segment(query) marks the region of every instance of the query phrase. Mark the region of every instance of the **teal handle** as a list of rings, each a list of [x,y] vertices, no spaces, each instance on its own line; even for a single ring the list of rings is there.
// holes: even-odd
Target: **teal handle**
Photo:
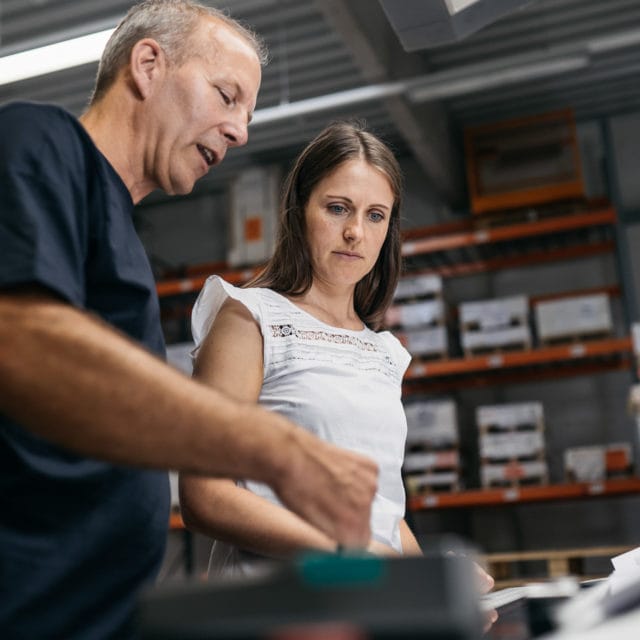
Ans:
[[[303,582],[314,587],[347,587],[368,585],[373,586],[379,585],[385,574],[385,566],[382,558],[369,554],[344,554],[338,555],[332,554],[311,553],[301,556],[298,562],[298,569]]]

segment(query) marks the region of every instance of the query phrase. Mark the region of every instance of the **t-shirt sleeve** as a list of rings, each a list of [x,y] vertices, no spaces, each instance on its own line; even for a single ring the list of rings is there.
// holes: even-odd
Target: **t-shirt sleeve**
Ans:
[[[235,287],[218,276],[211,276],[207,280],[194,305],[192,312],[192,319],[191,323],[192,335],[195,345],[191,356],[195,357],[202,343],[208,334],[215,319],[222,305],[229,296],[241,302],[249,311],[260,327],[263,315],[260,302],[255,289],[243,289]]]
[[[0,253],[3,265],[0,271],[0,286],[4,287],[30,283],[38,283],[54,291],[70,302],[82,305],[85,301],[84,284],[84,265],[88,242],[88,215],[86,201],[86,170],[78,135],[69,117],[60,110],[44,109],[35,105],[21,104],[4,107],[0,117],[0,236]]]
[[[382,333],[391,356],[394,360],[397,366],[399,376],[401,380],[411,362],[412,356],[396,337],[390,332],[386,331]]]

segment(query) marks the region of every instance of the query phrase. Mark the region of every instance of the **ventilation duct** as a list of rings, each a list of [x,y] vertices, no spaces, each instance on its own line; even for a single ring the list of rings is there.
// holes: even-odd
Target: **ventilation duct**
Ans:
[[[389,21],[405,51],[412,52],[455,42],[473,33],[531,2],[530,0],[379,0]]]

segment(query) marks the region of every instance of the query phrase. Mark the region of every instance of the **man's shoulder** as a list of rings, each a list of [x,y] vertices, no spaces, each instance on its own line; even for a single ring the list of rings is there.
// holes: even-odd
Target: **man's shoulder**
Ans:
[[[0,107],[0,129],[3,141],[8,145],[21,147],[33,140],[42,140],[43,144],[51,143],[55,146],[60,145],[66,146],[83,137],[82,127],[76,117],[58,105],[22,101],[9,103]]]
[[[73,123],[77,121],[73,115],[60,106],[52,104],[26,101],[14,101],[0,106],[0,121],[28,121],[37,127],[38,123],[44,124],[53,119]]]
[[[0,154],[3,166],[16,165],[34,167],[41,167],[43,163],[51,167],[83,164],[93,147],[89,137],[76,117],[61,107],[56,105],[24,101],[9,103],[0,107],[0,138],[3,142]]]

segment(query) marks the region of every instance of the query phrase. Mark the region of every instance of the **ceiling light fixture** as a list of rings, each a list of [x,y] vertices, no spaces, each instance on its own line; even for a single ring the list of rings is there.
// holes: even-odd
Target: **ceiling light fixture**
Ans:
[[[500,68],[479,74],[469,74],[464,77],[445,79],[444,74],[435,81],[429,79],[412,83],[408,90],[409,99],[414,102],[432,101],[464,95],[478,91],[484,91],[533,80],[537,80],[587,68],[590,61],[588,55],[576,55],[555,59],[543,60],[515,66]]]
[[[114,29],[110,28],[102,31],[52,44],[8,55],[0,58],[0,85],[6,84],[85,64],[99,60],[105,46]]]
[[[251,125],[261,125],[290,118],[365,102],[392,97],[402,94],[406,89],[406,84],[402,82],[391,82],[381,84],[364,86],[335,93],[319,96],[290,103],[284,103],[276,106],[263,108],[255,111],[253,115]]]

